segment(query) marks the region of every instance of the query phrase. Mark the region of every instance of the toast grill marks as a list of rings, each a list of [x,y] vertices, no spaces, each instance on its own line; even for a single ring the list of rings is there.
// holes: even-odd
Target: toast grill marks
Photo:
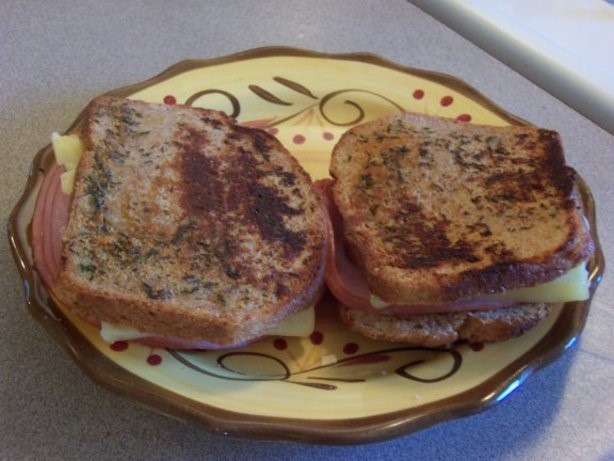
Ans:
[[[89,111],[87,141],[88,150],[79,167],[71,217],[64,236],[66,261],[64,279],[86,297],[115,299],[134,306],[164,301],[165,309],[206,309],[211,316],[226,316],[235,312],[249,322],[264,310],[274,318],[262,320],[263,328],[302,305],[290,301],[305,294],[319,271],[323,240],[319,204],[309,191],[310,179],[274,138],[262,132],[244,131],[221,113],[176,107],[156,106],[107,98],[94,103]],[[119,324],[131,315],[118,313],[118,309],[107,320]],[[225,322],[239,326],[241,321],[234,318]]]
[[[279,166],[271,168],[264,166],[270,159],[271,145],[261,133],[243,133],[240,128],[235,128],[229,136],[221,140],[222,146],[211,146],[205,136],[190,129],[181,131],[178,143],[182,150],[182,174],[186,185],[182,200],[185,208],[198,224],[193,231],[199,236],[198,244],[204,251],[208,251],[221,266],[225,275],[234,280],[243,279],[255,285],[263,281],[276,284],[275,293],[289,291],[282,281],[276,282],[278,274],[269,272],[264,279],[254,268],[262,267],[267,257],[263,254],[256,261],[250,258],[250,250],[256,245],[274,245],[276,251],[268,250],[271,258],[287,260],[295,257],[306,249],[307,239],[304,230],[293,230],[285,223],[294,218],[303,219],[306,212],[302,203],[307,197],[296,184],[296,174]],[[290,195],[280,195],[280,187],[293,186]],[[248,242],[253,238],[245,233],[258,234],[260,242]],[[220,148],[229,155],[223,157],[214,154]],[[213,156],[202,155],[203,151],[209,151]]]
[[[395,290],[394,283],[384,288],[381,278],[399,279],[413,273],[440,278],[431,282],[444,286],[437,295],[442,300],[452,300],[478,292],[485,293],[553,279],[590,254],[592,246],[573,191],[573,171],[565,165],[557,133],[530,127],[511,127],[501,128],[461,124],[436,118],[411,114],[399,114],[354,128],[344,136],[333,154],[331,172],[336,179],[335,199],[344,217],[345,233],[352,255],[374,284],[373,290],[385,299]]]
[[[513,261],[516,256],[508,240],[493,236],[520,233],[532,229],[534,217],[547,219],[574,204],[568,199],[573,183],[571,172],[564,167],[560,169],[552,168],[550,163],[561,166],[563,162],[560,149],[548,149],[544,161],[538,162],[505,147],[494,137],[456,135],[443,141],[429,129],[423,129],[421,135],[424,139],[420,145],[418,153],[420,160],[417,165],[410,159],[403,164],[391,169],[391,161],[386,165],[387,183],[394,174],[397,183],[403,184],[405,176],[413,176],[403,168],[436,169],[447,171],[438,178],[428,170],[433,189],[427,198],[404,193],[399,208],[390,214],[391,222],[384,229],[383,236],[384,240],[408,249],[403,255],[397,253],[393,265],[400,268],[436,267],[447,262],[470,263],[493,259],[490,255],[504,261]],[[392,145],[383,155],[385,161],[391,156],[407,156],[411,151],[405,146]],[[458,199],[451,203],[460,207],[446,206],[450,192]],[[489,246],[481,247],[479,237],[489,237]],[[548,187],[549,178],[559,187]],[[456,226],[452,220],[460,220],[462,225]],[[435,198],[442,208],[430,202]],[[517,146],[522,149],[520,136]],[[481,145],[484,141],[487,146],[484,150]],[[400,191],[407,191],[401,184]],[[543,206],[536,210],[537,203]],[[550,157],[556,158],[552,163]]]

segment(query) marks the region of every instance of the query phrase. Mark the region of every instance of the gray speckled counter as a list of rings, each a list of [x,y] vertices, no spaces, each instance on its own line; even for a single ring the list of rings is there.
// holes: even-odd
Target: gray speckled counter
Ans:
[[[186,58],[210,58],[265,45],[285,45],[330,52],[368,51],[406,65],[444,72],[460,77],[511,112],[538,125],[558,130],[563,137],[569,161],[589,183],[597,201],[599,229],[607,261],[614,257],[614,138],[521,76],[405,1],[219,1],[201,2],[127,2],[111,1],[1,2],[0,7],[0,140],[0,196],[3,223],[20,195],[31,160],[53,130],[65,130],[88,100],[100,93],[147,78]],[[412,435],[374,445],[337,447],[231,439],[207,433],[200,427],[158,415],[118,396],[91,381],[29,315],[24,305],[22,287],[5,237],[0,243],[1,271],[0,360],[0,459],[327,459],[614,459],[614,413],[610,391],[614,380],[614,277],[608,271],[595,298],[582,339],[562,358],[534,376],[506,400],[486,412],[442,424]]]

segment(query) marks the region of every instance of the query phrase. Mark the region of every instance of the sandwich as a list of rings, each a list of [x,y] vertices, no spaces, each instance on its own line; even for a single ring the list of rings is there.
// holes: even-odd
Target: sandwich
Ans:
[[[329,210],[332,245],[326,279],[329,289],[340,302],[340,318],[351,329],[373,339],[405,342],[424,347],[443,347],[462,340],[470,342],[502,341],[520,335],[543,320],[555,304],[589,298],[586,262],[595,248],[575,187],[574,170],[566,165],[558,133],[530,126],[495,127],[469,124],[445,118],[407,113],[398,113],[356,126],[343,134],[332,154],[330,172],[333,179],[318,183],[318,189]]]
[[[232,348],[271,334],[308,335],[313,325],[313,305],[322,291],[327,247],[326,214],[306,172],[276,138],[261,130],[241,126],[221,112],[178,105],[154,104],[108,96],[95,99],[86,110],[82,124],[76,133],[52,138],[58,164],[46,176],[39,195],[32,224],[32,245],[35,266],[53,299],[80,318],[101,328],[103,340],[136,340],[152,345],[179,348]]]

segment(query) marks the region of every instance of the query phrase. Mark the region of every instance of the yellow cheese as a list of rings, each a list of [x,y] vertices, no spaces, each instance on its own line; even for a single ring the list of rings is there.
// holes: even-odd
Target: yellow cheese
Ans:
[[[391,304],[383,300],[379,297],[376,295],[372,293],[370,293],[370,303],[373,308],[378,309],[382,309],[387,307],[391,305]]]
[[[55,132],[53,132],[51,139],[56,161],[60,165],[64,166],[67,171],[75,170],[82,155],[85,149],[84,143],[79,136],[74,134],[66,135],[61,135]]]
[[[505,301],[535,303],[541,302],[554,303],[581,301],[588,299],[590,283],[585,261],[555,280],[531,287],[508,290],[504,292],[491,295],[478,296],[479,300],[494,301]],[[383,309],[391,304],[372,294],[371,293],[370,300],[371,306],[377,309]]]
[[[315,308],[312,306],[307,309],[299,312],[291,316],[287,317],[278,325],[265,333],[268,335],[288,336],[301,337],[307,337],[313,332],[315,325]]]
[[[100,331],[100,335],[103,340],[108,343],[112,343],[116,341],[132,340],[146,337],[152,335],[141,332],[133,328],[125,326],[112,324],[102,321]]]
[[[69,195],[72,193],[74,185],[75,170],[66,171],[60,175],[61,191],[65,194]]]
[[[515,289],[502,293],[484,297],[487,299],[520,302],[537,302],[556,303],[587,300],[589,296],[589,287],[590,285],[586,263],[583,263],[558,278],[549,282],[532,287]]]
[[[64,194],[70,195],[73,191],[75,171],[79,161],[85,149],[84,143],[79,136],[74,134],[68,135],[60,135],[54,131],[51,138],[56,161],[59,165],[63,166],[67,170],[60,176],[61,184],[61,189]]]
[[[312,305],[311,307],[285,319],[277,326],[265,333],[267,335],[305,337],[312,333],[315,326],[315,310]],[[128,341],[147,337],[153,335],[142,332],[130,327],[119,325],[115,325],[105,322],[101,322],[100,335],[104,342],[111,343],[118,341]]]

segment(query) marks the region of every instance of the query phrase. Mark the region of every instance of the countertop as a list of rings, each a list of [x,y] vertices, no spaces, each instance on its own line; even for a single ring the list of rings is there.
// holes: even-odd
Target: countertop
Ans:
[[[569,161],[589,184],[597,203],[598,229],[607,262],[614,258],[614,138],[610,134],[510,68],[406,1],[274,1],[248,2],[219,0],[206,2],[120,1],[1,2],[0,7],[0,62],[3,68],[0,77],[0,202],[4,224],[22,191],[31,161],[38,150],[48,142],[50,132],[65,130],[90,99],[109,90],[144,80],[184,59],[217,57],[262,46],[281,45],[334,53],[370,52],[404,65],[447,73],[464,80],[508,111],[537,125],[560,131]],[[443,423],[401,438],[368,445],[328,446],[237,439],[208,433],[200,426],[155,413],[109,391],[92,381],[28,313],[24,303],[24,292],[6,237],[0,245],[1,276],[0,355],[0,459],[403,459],[614,459],[614,414],[610,390],[614,379],[614,278],[607,269],[592,305],[582,337],[559,359],[537,373],[503,401],[481,413]]]
[[[561,0],[536,2],[529,0],[504,0],[493,3],[485,0],[442,0],[416,1],[412,2],[523,75],[563,101],[608,131],[614,134],[614,87],[611,83],[614,79],[614,57],[611,47],[614,36],[614,6],[611,1],[597,0],[587,0],[580,2],[573,0]]]

